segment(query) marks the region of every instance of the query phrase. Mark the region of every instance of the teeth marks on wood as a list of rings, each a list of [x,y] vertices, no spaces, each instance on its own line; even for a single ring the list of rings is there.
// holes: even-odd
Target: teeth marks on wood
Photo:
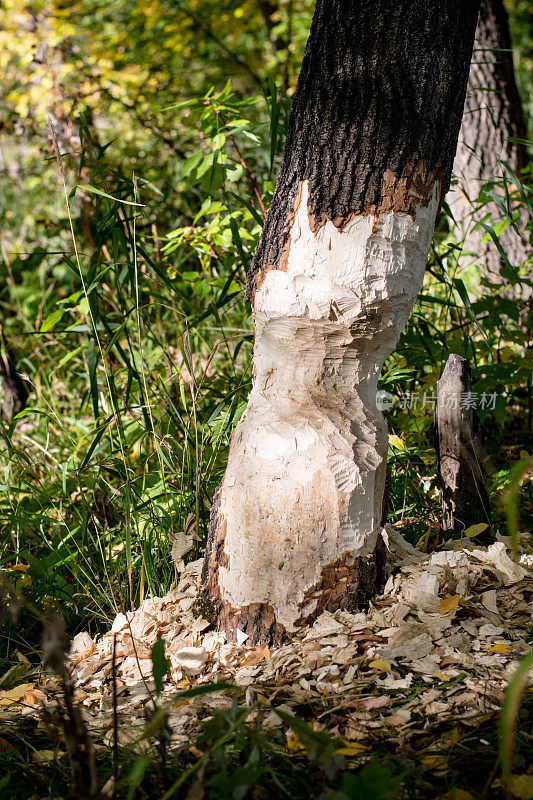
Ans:
[[[269,604],[263,603],[253,603],[237,610],[232,608],[229,604],[225,604],[218,601],[217,630],[225,631],[227,640],[233,642],[237,642],[238,630],[247,635],[247,644],[254,644],[260,643],[270,646],[279,646],[290,639],[286,629],[276,621],[275,612]]]
[[[303,612],[303,616],[294,623],[297,627],[311,624],[325,611],[345,610],[352,613],[366,609],[370,601],[384,586],[386,578],[386,548],[381,534],[377,540],[375,550],[371,555],[354,559],[347,554],[334,563],[323,568],[320,580],[313,586],[308,589],[300,606]],[[305,614],[306,607],[312,609],[309,614]]]

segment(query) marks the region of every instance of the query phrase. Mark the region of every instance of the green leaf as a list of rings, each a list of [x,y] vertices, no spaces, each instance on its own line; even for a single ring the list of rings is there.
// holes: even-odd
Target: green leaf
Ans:
[[[489,527],[487,523],[478,523],[470,526],[463,531],[463,536],[470,538],[474,538],[484,531]]]
[[[505,692],[503,705],[500,717],[500,755],[502,766],[502,773],[504,784],[508,786],[512,771],[513,761],[515,727],[519,712],[521,700],[528,674],[533,667],[533,651],[530,651],[520,662]]]
[[[97,361],[95,349],[95,341],[92,337],[88,345],[87,361],[91,396],[94,416],[97,420],[99,416],[98,390],[96,370]]]
[[[53,373],[60,369],[67,364],[70,360],[78,355],[86,348],[82,345],[69,352],[64,356],[63,356],[54,368]]]
[[[492,226],[489,225],[479,220],[479,225],[487,232],[494,243],[501,257],[508,269],[512,271],[513,281],[516,282],[521,283],[519,275],[515,268],[510,262],[506,253],[501,244],[497,235]]]
[[[153,671],[153,675],[156,691],[159,695],[163,689],[163,677],[169,672],[169,663],[165,656],[165,640],[159,637],[152,647],[151,656]]]
[[[93,194],[104,197],[113,201],[127,205],[140,207],[144,207],[144,204],[126,200],[119,198],[113,196],[89,184],[83,185],[77,185],[77,188],[81,189]]]
[[[533,470],[533,456],[527,456],[514,465],[511,471],[509,484],[505,493],[502,499],[506,512],[508,531],[512,542],[513,556],[516,560],[518,553],[518,505],[519,497],[523,481]]]
[[[53,330],[56,325],[61,320],[64,313],[64,309],[57,309],[46,317],[40,328],[40,333],[44,333]]]
[[[188,157],[184,163],[180,173],[180,178],[182,179],[188,176],[192,171],[196,169],[201,160],[203,156],[202,151],[197,151]]]
[[[402,782],[402,776],[393,774],[387,764],[375,760],[367,764],[356,775],[348,773],[343,776],[341,797],[351,800],[389,800],[397,794]]]
[[[95,433],[94,439],[93,440],[86,455],[82,461],[78,469],[79,473],[83,472],[102,437],[113,415],[110,415],[98,429]]]
[[[149,768],[152,762],[151,758],[146,755],[141,755],[136,759],[128,776],[129,791],[128,794],[128,800],[133,800],[138,788],[142,782],[147,769]]]

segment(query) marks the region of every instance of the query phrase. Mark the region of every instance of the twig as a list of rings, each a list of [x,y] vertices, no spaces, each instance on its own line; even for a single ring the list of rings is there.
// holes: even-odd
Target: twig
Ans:
[[[113,770],[115,786],[116,786],[118,779],[118,725],[117,702],[117,686],[116,663],[116,632],[113,636],[112,663],[112,676],[113,710]]]
[[[209,26],[204,23],[188,8],[184,8],[180,0],[176,0],[176,4],[181,13],[190,18],[211,40],[237,64],[250,75],[260,88],[263,82],[257,73],[245,62],[225,45],[223,41],[219,39]]]

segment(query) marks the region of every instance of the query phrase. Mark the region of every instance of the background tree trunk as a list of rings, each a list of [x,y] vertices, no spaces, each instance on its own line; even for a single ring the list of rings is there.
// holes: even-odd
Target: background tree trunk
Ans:
[[[476,38],[470,71],[463,118],[458,147],[453,170],[459,182],[450,192],[447,198],[455,218],[465,229],[464,249],[481,268],[482,274],[499,279],[501,258],[493,241],[483,242],[485,230],[473,231],[475,222],[489,214],[493,221],[500,219],[502,215],[493,202],[475,209],[475,204],[483,184],[492,179],[500,180],[503,172],[499,159],[506,161],[518,176],[528,162],[527,149],[522,143],[510,141],[511,137],[525,139],[526,131],[521,102],[515,79],[508,20],[502,0],[481,0],[480,13],[476,31]],[[509,225],[499,237],[511,264],[516,267],[524,263],[530,252],[527,240],[522,239]],[[517,286],[515,295],[524,297],[531,294],[531,288]],[[525,213],[517,227],[522,231],[528,219]]]
[[[435,5],[423,0],[363,0],[349,4],[340,0],[318,0],[291,114],[283,162],[276,190],[249,276],[248,296],[253,302],[255,324],[254,381],[247,410],[233,434],[226,474],[213,513],[207,562],[208,586],[218,625],[234,637],[238,628],[250,636],[249,641],[279,641],[326,609],[353,608],[368,601],[384,577],[384,560],[380,526],[386,469],[387,428],[375,401],[378,375],[406,323],[421,284],[438,208],[448,187],[462,113],[478,6],[469,0],[443,0]]]
[[[9,348],[1,331],[0,332],[0,415],[5,422],[9,422],[13,416],[19,413],[25,408],[29,392],[27,384],[17,371],[15,358],[10,348]]]

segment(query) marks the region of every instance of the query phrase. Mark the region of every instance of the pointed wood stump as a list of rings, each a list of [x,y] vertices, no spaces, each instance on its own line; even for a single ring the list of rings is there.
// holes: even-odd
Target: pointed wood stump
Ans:
[[[435,435],[437,455],[437,464],[443,511],[443,532],[459,534],[476,523],[490,523],[490,507],[486,486],[486,477],[483,465],[483,447],[479,420],[475,407],[475,397],[472,393],[470,365],[466,359],[456,354],[450,354],[437,387],[437,407],[435,417]]]

